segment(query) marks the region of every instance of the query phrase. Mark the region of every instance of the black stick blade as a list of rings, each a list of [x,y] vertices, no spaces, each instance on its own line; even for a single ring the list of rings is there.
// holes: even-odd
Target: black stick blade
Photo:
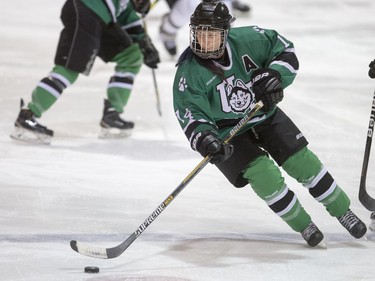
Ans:
[[[359,196],[359,200],[365,208],[372,212],[374,212],[375,210],[375,199],[373,198],[367,193],[366,188],[366,187],[361,185],[360,188]]]

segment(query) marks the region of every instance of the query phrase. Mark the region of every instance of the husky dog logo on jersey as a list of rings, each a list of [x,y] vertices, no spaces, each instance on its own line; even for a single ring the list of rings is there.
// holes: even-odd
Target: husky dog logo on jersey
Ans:
[[[231,112],[236,113],[245,113],[250,106],[255,103],[255,99],[253,94],[243,81],[239,79],[236,79],[232,76],[226,79],[226,83],[224,82],[218,85],[217,89],[220,93],[222,105],[222,110],[227,113]]]
[[[234,86],[228,86],[228,91],[229,95],[228,97],[229,103],[234,112],[245,112],[250,105],[253,98],[251,92],[241,80],[237,80]]]

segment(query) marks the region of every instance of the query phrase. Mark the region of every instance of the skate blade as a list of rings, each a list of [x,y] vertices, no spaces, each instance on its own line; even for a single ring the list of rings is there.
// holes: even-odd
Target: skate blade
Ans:
[[[51,141],[52,137],[47,135],[33,132],[30,131],[20,127],[15,127],[14,132],[10,134],[10,137],[14,140],[18,141],[22,143],[48,145],[52,142]]]
[[[360,238],[362,240],[366,242],[368,242],[369,241],[367,235],[366,234]]]
[[[123,138],[127,138],[131,135],[132,131],[132,129],[127,129],[123,130],[116,128],[101,128],[101,130],[99,134],[99,138],[102,139],[114,139]]]
[[[325,242],[325,240],[324,238],[321,242],[314,246],[305,245],[305,247],[312,249],[327,249],[327,246]]]
[[[314,248],[327,249],[327,246],[324,239],[319,243],[319,244],[314,247]]]

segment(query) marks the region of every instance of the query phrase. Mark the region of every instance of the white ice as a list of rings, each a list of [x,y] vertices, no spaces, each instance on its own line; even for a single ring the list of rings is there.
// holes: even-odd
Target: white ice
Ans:
[[[154,222],[120,257],[110,260],[98,260],[80,255],[70,249],[69,243],[71,239],[106,247],[115,246],[127,238],[178,185],[202,159],[191,150],[173,114],[171,89],[175,60],[169,57],[158,38],[158,28],[161,16],[168,10],[165,1],[160,1],[147,19],[150,34],[159,50],[163,61],[156,72],[163,113],[162,118],[157,115],[155,92],[151,71],[145,66],[138,77],[124,117],[137,122],[132,137],[122,140],[102,140],[97,138],[106,86],[113,67],[97,60],[90,77],[82,76],[39,121],[56,131],[51,146],[20,145],[8,138],[19,110],[19,98],[30,100],[31,92],[38,81],[50,71],[61,26],[59,15],[63,0],[1,1],[0,11],[0,281],[67,281],[71,280],[108,281],[132,280],[203,281],[275,280],[279,281],[328,280],[375,280],[374,251],[375,234],[368,231],[367,239],[356,240],[309,195],[307,191],[286,175],[286,181],[325,235],[327,249],[310,249],[299,234],[294,232],[261,201],[249,187],[235,190],[212,165],[208,165],[182,192]],[[286,90],[285,99],[280,105],[298,125],[310,141],[310,147],[318,155],[351,199],[353,211],[368,224],[370,212],[358,202],[358,187],[375,82],[367,76],[369,62],[375,58],[375,2],[371,0],[284,0],[248,1],[253,9],[250,17],[238,18],[236,25],[256,25],[275,29],[294,42],[300,62],[300,71],[293,85]],[[371,155],[367,182],[369,193],[375,196],[374,155]],[[178,33],[179,52],[187,45],[188,26]],[[83,274],[83,268],[90,265],[100,267],[100,274]]]

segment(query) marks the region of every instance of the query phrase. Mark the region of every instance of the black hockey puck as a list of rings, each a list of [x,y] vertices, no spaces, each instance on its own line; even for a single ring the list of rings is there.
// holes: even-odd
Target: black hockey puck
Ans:
[[[99,273],[99,268],[94,266],[88,266],[84,268],[84,272],[87,273]]]

